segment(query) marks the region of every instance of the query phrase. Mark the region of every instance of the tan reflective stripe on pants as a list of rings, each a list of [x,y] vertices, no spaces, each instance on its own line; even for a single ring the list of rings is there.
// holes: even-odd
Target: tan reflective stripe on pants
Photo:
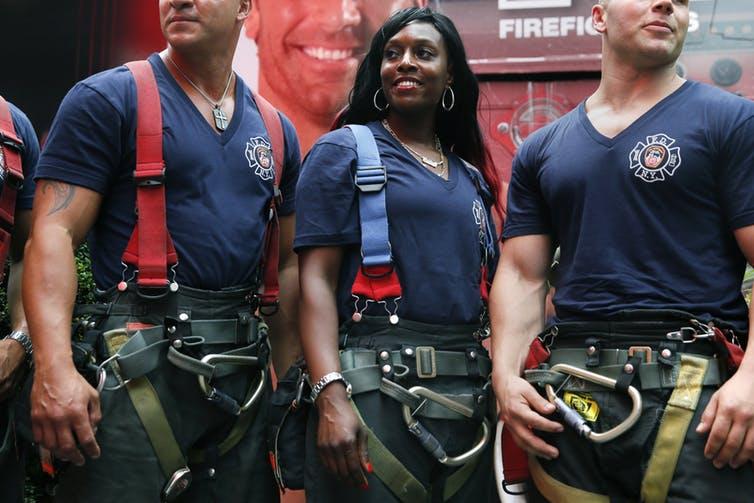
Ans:
[[[680,369],[675,388],[669,399],[664,412],[649,463],[642,484],[641,492],[643,501],[647,503],[658,503],[665,502],[670,485],[684,441],[686,434],[695,412],[701,394],[703,380],[707,370],[710,360],[682,353]]]
[[[609,503],[610,499],[606,495],[590,492],[568,485],[557,480],[546,472],[539,462],[534,456],[529,456],[529,465],[531,477],[538,491],[551,503]]]
[[[186,461],[173,432],[156,391],[149,380],[143,376],[129,382],[126,387],[135,410],[141,421],[153,447],[166,478],[170,478],[176,470],[186,466]]]

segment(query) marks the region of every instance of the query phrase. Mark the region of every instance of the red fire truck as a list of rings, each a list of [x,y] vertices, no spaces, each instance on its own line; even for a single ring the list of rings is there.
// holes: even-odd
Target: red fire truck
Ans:
[[[595,0],[440,0],[440,8],[456,22],[462,34],[472,66],[482,83],[482,108],[479,118],[487,128],[496,162],[507,178],[509,174],[511,161],[517,147],[531,132],[559,117],[574,107],[595,89],[599,80],[600,58],[600,38],[592,27],[590,13]],[[678,63],[677,72],[686,78],[711,84],[754,99],[754,0],[691,0],[689,31],[684,51]]]

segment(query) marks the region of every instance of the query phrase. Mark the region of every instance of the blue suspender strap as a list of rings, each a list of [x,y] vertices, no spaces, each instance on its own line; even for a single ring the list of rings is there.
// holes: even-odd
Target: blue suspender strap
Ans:
[[[363,267],[383,266],[392,264],[391,249],[388,232],[388,222],[384,190],[387,179],[386,169],[381,163],[380,157],[374,137],[369,127],[362,125],[347,125],[355,137],[357,148],[357,167],[355,177],[355,184],[359,191],[359,207],[362,249],[362,263]]]

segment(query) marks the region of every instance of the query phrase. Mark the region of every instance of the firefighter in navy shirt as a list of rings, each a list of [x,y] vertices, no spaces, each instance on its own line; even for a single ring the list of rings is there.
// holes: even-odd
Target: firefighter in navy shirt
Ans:
[[[510,186],[500,270],[493,287],[491,305],[495,370],[493,378],[504,422],[518,443],[530,453],[530,470],[540,499],[563,501],[741,501],[754,491],[754,397],[751,386],[754,362],[748,351],[737,371],[735,357],[750,337],[749,312],[739,289],[746,263],[754,260],[754,104],[721,90],[679,78],[674,67],[690,22],[688,2],[673,0],[604,0],[592,8],[592,22],[602,37],[602,81],[597,91],[572,112],[532,135],[517,152]],[[547,270],[553,247],[560,245],[559,275],[555,283],[556,324],[542,332]],[[549,345],[551,372],[519,378],[530,342],[538,349]],[[638,417],[632,413],[632,389],[639,391],[643,404]],[[566,427],[550,415],[557,410],[570,418]],[[619,425],[632,426],[624,433],[608,431]],[[596,374],[610,378],[600,384]]]
[[[38,204],[29,245],[28,313],[36,351],[36,371],[30,397],[34,439],[71,465],[61,473],[57,496],[62,501],[153,501],[176,498],[183,490],[182,501],[276,501],[278,496],[264,447],[266,399],[268,388],[266,326],[256,316],[257,290],[275,176],[271,134],[260,116],[260,104],[231,69],[233,51],[251,2],[247,0],[163,0],[159,3],[161,26],[169,48],[149,57],[146,73],[155,77],[161,108],[164,173],[135,184],[137,109],[136,73],[122,66],[93,76],[77,84],[62,102],[40,162]],[[167,229],[178,259],[167,270],[167,283],[156,289],[145,288],[138,282],[142,275],[123,255],[137,219],[135,203],[143,213],[142,190],[164,186]],[[280,254],[281,312],[268,320],[275,337],[294,337],[282,347],[296,351],[294,326],[297,280],[295,257],[292,253],[294,194],[299,164],[298,140],[289,121],[280,115],[286,152],[280,186]],[[87,324],[71,351],[69,330],[75,293],[74,249],[88,236],[95,282],[104,292],[102,305],[76,308]],[[276,361],[282,367],[291,363],[284,351]],[[127,361],[137,362],[134,376],[129,374]],[[81,357],[82,350],[88,343],[92,355]]]
[[[23,185],[16,195],[14,218],[14,223],[9,250],[10,264],[7,291],[11,333],[5,336],[0,343],[0,481],[8,501],[22,502],[24,493],[25,463],[26,446],[20,443],[15,431],[14,416],[13,395],[27,367],[23,363],[31,363],[32,349],[21,299],[21,283],[23,267],[23,252],[31,221],[31,210],[34,192],[34,174],[39,156],[39,145],[33,127],[25,114],[11,103],[4,102],[10,115],[15,135],[21,140],[21,166],[24,178]],[[3,186],[9,178],[8,168],[8,151],[19,147],[3,143],[0,147],[0,167],[3,173]]]
[[[306,158],[297,191],[297,225],[295,247],[300,259],[302,293],[301,316],[302,342],[311,378],[316,414],[311,414],[307,432],[305,487],[309,501],[430,501],[432,491],[444,492],[455,501],[491,501],[494,496],[487,412],[486,385],[490,362],[480,343],[485,306],[481,292],[494,269],[496,244],[490,210],[497,202],[489,187],[499,187],[493,166],[487,162],[476,116],[478,85],[467,64],[462,43],[450,19],[429,10],[413,8],[395,13],[378,32],[358,73],[349,107],[339,123],[365,125],[335,130],[319,139]],[[433,411],[418,406],[422,399],[407,389],[419,385],[437,399],[466,404],[461,414],[439,406]],[[385,263],[373,263],[369,242],[376,238],[390,250]],[[427,434],[419,439],[410,432],[402,411],[407,407],[416,418],[415,433],[427,425]],[[468,458],[453,460],[427,448],[431,436],[451,458],[473,450]],[[375,142],[380,161],[359,152],[365,138]],[[378,179],[373,187],[361,175],[364,164]],[[464,162],[463,158],[481,167],[481,172]],[[384,203],[372,205],[380,193]],[[364,135],[357,146],[355,133]]]

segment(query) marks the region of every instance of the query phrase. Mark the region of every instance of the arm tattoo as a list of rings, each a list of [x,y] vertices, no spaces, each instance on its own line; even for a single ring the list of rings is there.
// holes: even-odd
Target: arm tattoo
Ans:
[[[54,202],[52,207],[47,214],[49,216],[61,210],[68,208],[73,199],[76,190],[76,186],[56,181],[44,180],[41,188],[42,194],[46,194],[49,189],[53,191]]]

